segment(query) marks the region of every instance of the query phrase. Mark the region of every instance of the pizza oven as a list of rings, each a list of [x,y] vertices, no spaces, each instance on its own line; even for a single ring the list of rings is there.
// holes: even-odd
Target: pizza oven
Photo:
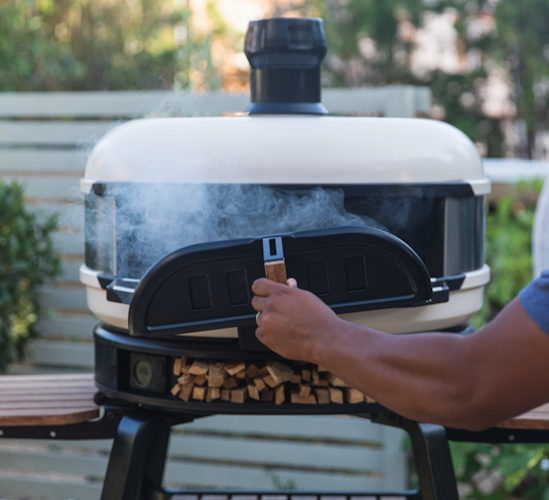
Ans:
[[[86,250],[79,277],[86,286],[88,307],[101,321],[96,330],[96,379],[102,391],[114,397],[176,408],[230,408],[272,412],[282,408],[294,413],[297,404],[248,401],[239,406],[221,402],[179,398],[176,387],[186,362],[212,361],[204,376],[208,379],[213,361],[224,368],[240,361],[269,376],[267,365],[282,370],[283,361],[256,340],[251,286],[271,262],[283,263],[288,277],[295,277],[300,287],[315,293],[346,320],[396,334],[430,331],[458,332],[468,329],[468,320],[482,307],[484,286],[489,282],[489,268],[484,264],[485,202],[491,188],[475,146],[461,131],[435,120],[330,116],[320,99],[320,74],[326,46],[321,19],[271,19],[250,23],[245,50],[251,65],[251,105],[243,116],[204,118],[162,118],[135,120],[112,129],[93,149],[80,185],[85,198]],[[321,402],[319,395],[315,412],[339,412],[341,406]]]

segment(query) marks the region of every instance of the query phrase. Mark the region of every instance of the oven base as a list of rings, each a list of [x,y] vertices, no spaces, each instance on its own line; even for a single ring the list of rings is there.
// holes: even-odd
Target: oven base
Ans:
[[[178,376],[172,374],[175,359],[180,357],[223,360],[235,360],[264,362],[266,360],[280,360],[284,359],[271,351],[244,351],[240,349],[236,339],[190,339],[186,338],[150,339],[130,336],[124,332],[108,330],[105,326],[97,326],[94,333],[95,345],[95,380],[97,388],[108,398],[148,408],[177,412],[206,415],[221,414],[273,415],[342,414],[359,414],[376,412],[383,408],[377,403],[309,404],[294,404],[287,402],[277,405],[273,402],[249,400],[244,403],[185,401],[171,394],[170,390],[177,384]],[[150,374],[148,385],[144,386],[139,379],[138,372],[139,363],[145,363]],[[470,324],[453,329],[452,333],[468,333],[472,330]]]

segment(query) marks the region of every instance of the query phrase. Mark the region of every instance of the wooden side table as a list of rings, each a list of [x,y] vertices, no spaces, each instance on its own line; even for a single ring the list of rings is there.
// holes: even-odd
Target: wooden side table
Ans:
[[[445,428],[437,425],[420,423],[406,419],[379,406],[371,413],[357,416],[379,424],[402,428],[410,435],[420,484],[420,491],[390,492],[265,492],[208,491],[200,490],[171,491],[161,488],[171,427],[209,416],[150,410],[102,398],[98,405],[93,375],[53,375],[49,376],[12,376],[0,377],[0,438],[31,439],[62,439],[77,440],[114,438],[102,494],[101,500],[206,500],[214,495],[216,500],[250,500],[353,500],[360,496],[362,500],[404,499],[419,500],[458,500],[457,486],[448,444],[448,440],[493,443],[549,443],[549,404],[483,432],[472,432]]]

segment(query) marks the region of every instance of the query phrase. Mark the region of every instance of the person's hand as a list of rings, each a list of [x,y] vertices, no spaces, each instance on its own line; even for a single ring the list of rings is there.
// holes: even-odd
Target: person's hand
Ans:
[[[255,295],[252,301],[253,308],[260,313],[257,320],[258,326],[256,333],[257,338],[271,349],[285,358],[319,363],[320,355],[319,351],[327,346],[336,334],[341,321],[333,311],[312,293],[298,289],[295,279],[290,278],[287,286],[264,278],[254,282],[252,289]]]

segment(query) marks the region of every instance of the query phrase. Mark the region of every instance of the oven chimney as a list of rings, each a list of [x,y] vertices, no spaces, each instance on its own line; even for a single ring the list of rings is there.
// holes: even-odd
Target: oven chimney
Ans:
[[[329,113],[321,102],[321,67],[327,48],[322,18],[273,18],[249,22],[245,45],[245,52],[251,67],[251,105],[246,109],[249,114],[312,114],[323,115]]]

